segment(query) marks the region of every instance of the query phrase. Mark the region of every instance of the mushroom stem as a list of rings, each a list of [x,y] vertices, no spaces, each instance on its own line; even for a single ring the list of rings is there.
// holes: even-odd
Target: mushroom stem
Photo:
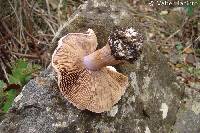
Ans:
[[[111,50],[109,45],[107,43],[107,45],[100,49],[84,57],[83,64],[84,62],[85,67],[89,69],[90,70],[97,70],[101,68],[109,65],[113,65],[121,63],[123,61],[117,60],[111,55]]]

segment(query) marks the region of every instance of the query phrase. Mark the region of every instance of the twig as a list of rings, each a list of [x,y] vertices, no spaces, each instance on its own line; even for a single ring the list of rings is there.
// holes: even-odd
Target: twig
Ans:
[[[169,40],[181,31],[180,29],[178,30],[169,36],[164,42],[164,44],[168,42],[168,40]]]
[[[54,35],[49,34],[45,34],[43,33],[41,34],[33,36],[36,37],[45,36],[50,37],[54,37]]]
[[[2,44],[3,46],[5,42],[7,42],[5,41],[11,37],[11,35],[9,34],[4,35],[6,36],[2,36],[2,38],[0,40],[0,47]]]
[[[19,9],[20,15],[19,17],[16,10],[17,9],[15,9],[10,1],[11,0],[8,0],[9,3],[15,15],[20,27],[20,31],[19,42],[23,39],[20,38],[24,37],[23,38],[26,42],[24,35],[22,31],[23,31],[23,26],[22,19],[23,21],[21,13],[22,9],[20,5]],[[19,3],[21,5],[21,2],[20,0]],[[26,43],[25,42],[25,44],[26,44]]]
[[[157,22],[161,23],[165,23],[165,21],[163,19],[162,21],[154,18],[151,16],[140,14],[139,13],[134,15],[140,16],[145,18],[150,19]]]
[[[46,0],[47,11],[49,16],[51,16],[50,9],[49,2],[50,1]]]
[[[72,10],[72,6],[70,4],[67,8],[67,14],[68,18],[71,16],[73,11]]]
[[[13,11],[14,12],[17,19],[20,24],[21,22],[21,21],[18,16],[16,10],[11,3],[10,0],[8,0],[9,3]]]
[[[193,41],[195,42],[200,39],[200,36],[199,36]]]
[[[44,15],[40,17],[44,18],[42,19],[45,19],[51,23],[58,27],[60,25],[55,22],[51,20],[53,20],[54,19],[49,19],[45,16]]]
[[[26,34],[32,39],[38,42],[36,43],[39,44],[46,44],[46,42],[43,42],[39,40],[33,36],[27,31],[25,29]]]
[[[41,9],[40,10],[36,8],[30,4],[29,4],[27,0],[26,0],[27,4],[31,9],[31,11],[34,10],[34,12],[32,12],[39,16],[44,16],[49,17],[49,15],[48,13],[45,13],[45,11]],[[52,15],[50,15],[51,17],[50,18],[56,19],[57,21],[58,18]]]
[[[58,21],[60,25],[62,24],[61,19],[61,9],[63,1],[64,0],[60,0],[58,6],[57,11],[58,17]]]
[[[7,26],[2,20],[1,22],[4,28],[7,32],[7,33],[11,35],[14,40],[23,47],[24,46],[26,46],[20,42],[13,34]]]
[[[128,9],[132,12],[133,12],[133,15],[137,16],[142,17],[153,20],[154,21],[164,24],[162,23],[166,23],[163,19],[162,21],[152,17],[152,16],[145,15],[141,13],[139,13],[133,9],[131,8]],[[129,7],[131,6],[129,4],[125,4]]]
[[[7,72],[6,72],[4,64],[1,58],[0,57],[0,61],[2,69],[4,73],[5,77],[7,81],[9,80],[8,77]]]
[[[54,35],[55,35],[56,32],[55,31],[52,26],[47,19],[44,18],[44,20],[47,24]]]
[[[23,31],[24,27],[22,20],[23,20],[22,11],[23,10],[22,7],[24,7],[24,1],[20,0],[19,3],[20,4],[19,9],[19,14],[20,20],[19,24],[20,30],[19,28],[19,33],[20,37],[19,35],[20,40],[24,40],[25,44],[27,44],[26,41]]]
[[[10,51],[12,52],[6,51],[6,53],[10,53],[18,56],[29,58],[38,59],[39,57],[35,55],[23,54],[14,52]]]

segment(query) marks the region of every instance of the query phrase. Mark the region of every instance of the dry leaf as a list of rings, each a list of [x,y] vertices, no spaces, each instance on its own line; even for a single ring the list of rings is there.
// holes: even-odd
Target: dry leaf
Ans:
[[[176,68],[181,68],[185,65],[182,64],[176,64]]]
[[[183,51],[183,53],[190,54],[194,52],[192,48],[188,47],[186,47]]]

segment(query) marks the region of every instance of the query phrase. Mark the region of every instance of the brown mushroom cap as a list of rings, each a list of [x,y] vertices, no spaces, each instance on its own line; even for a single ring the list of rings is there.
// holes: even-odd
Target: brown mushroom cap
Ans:
[[[96,36],[93,31],[94,30],[89,29],[86,34],[82,33],[70,33],[60,39],[59,44],[52,56],[52,65],[55,69],[57,73],[58,77],[58,82],[59,88],[62,93],[65,97],[70,102],[78,108],[82,110],[87,109],[93,112],[99,113],[110,110],[114,104],[116,104],[124,93],[126,88],[128,84],[128,78],[120,73],[116,72],[104,67],[97,71],[92,71],[87,69],[83,63],[83,59],[86,55],[90,54],[96,50],[97,44],[97,40]]]

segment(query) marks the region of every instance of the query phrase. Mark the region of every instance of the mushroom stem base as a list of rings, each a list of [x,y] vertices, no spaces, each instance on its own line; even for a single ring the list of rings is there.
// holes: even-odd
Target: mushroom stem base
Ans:
[[[99,70],[101,68],[106,66],[118,64],[122,62],[123,61],[117,60],[111,55],[111,50],[109,45],[107,45],[102,48],[94,52],[89,55],[85,56],[83,62],[86,68],[88,68],[90,70]]]

